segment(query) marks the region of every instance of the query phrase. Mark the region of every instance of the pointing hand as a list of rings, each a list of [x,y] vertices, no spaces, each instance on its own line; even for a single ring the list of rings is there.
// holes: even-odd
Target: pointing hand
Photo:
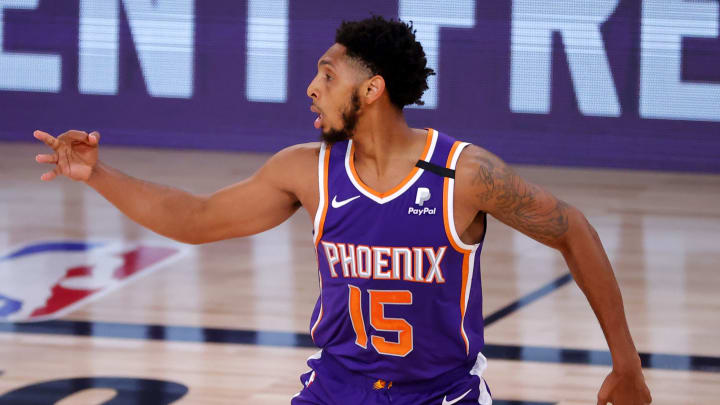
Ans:
[[[83,131],[71,130],[64,133],[56,138],[45,132],[36,129],[32,135],[37,139],[42,141],[53,150],[53,154],[40,154],[36,156],[36,162],[56,165],[52,170],[43,174],[40,180],[47,181],[53,180],[56,176],[61,174],[76,181],[87,181],[90,177],[98,159],[98,146],[100,134],[96,131],[89,134]]]

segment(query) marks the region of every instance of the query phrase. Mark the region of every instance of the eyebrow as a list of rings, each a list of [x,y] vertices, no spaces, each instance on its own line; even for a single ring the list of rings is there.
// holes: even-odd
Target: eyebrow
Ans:
[[[321,59],[318,63],[318,67],[324,65],[330,65],[328,66],[334,67],[333,63],[330,60],[326,59]]]

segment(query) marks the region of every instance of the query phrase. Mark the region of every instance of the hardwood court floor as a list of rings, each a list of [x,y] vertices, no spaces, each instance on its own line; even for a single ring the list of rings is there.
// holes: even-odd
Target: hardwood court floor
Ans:
[[[0,143],[0,298],[26,286],[30,270],[2,257],[29,245],[61,241],[161,242],[185,252],[172,262],[63,316],[60,323],[20,324],[0,323],[0,405],[4,394],[32,384],[74,378],[124,377],[173,381],[190,389],[176,404],[285,404],[300,387],[297,376],[306,371],[305,359],[316,351],[307,344],[308,322],[318,291],[310,219],[302,209],[284,224],[261,235],[198,246],[177,245],[129,221],[91,189],[65,179],[44,183],[38,179],[44,168],[34,162],[34,155],[44,151],[44,145],[29,143]],[[599,232],[620,282],[633,335],[647,365],[645,373],[656,404],[720,404],[720,175],[710,175],[535,167],[518,167],[521,174],[583,210]],[[604,376],[608,371],[605,340],[587,303],[574,283],[567,283],[567,270],[560,255],[491,219],[482,257],[485,314],[492,320],[485,331],[490,363],[486,376],[495,398],[533,403],[592,404]],[[134,149],[102,146],[101,159],[133,176],[205,194],[249,176],[268,156],[260,154]],[[100,404],[116,392],[110,389],[91,389],[63,400],[59,405]]]

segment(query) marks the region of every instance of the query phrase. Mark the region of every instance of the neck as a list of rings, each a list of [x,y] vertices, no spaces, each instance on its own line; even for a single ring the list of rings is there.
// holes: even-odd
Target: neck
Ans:
[[[392,108],[368,110],[358,121],[353,138],[353,142],[355,149],[355,163],[374,169],[378,177],[384,173],[394,164],[406,164],[409,160],[413,165],[420,156],[425,144],[425,135],[427,131],[410,128],[405,120],[401,110]]]

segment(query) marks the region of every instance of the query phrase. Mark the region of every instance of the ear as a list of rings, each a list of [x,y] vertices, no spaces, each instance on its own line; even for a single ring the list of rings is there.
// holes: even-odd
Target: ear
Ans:
[[[362,85],[361,90],[361,94],[364,98],[367,104],[371,104],[378,100],[385,92],[386,89],[385,82],[382,76],[376,75],[365,81]]]

